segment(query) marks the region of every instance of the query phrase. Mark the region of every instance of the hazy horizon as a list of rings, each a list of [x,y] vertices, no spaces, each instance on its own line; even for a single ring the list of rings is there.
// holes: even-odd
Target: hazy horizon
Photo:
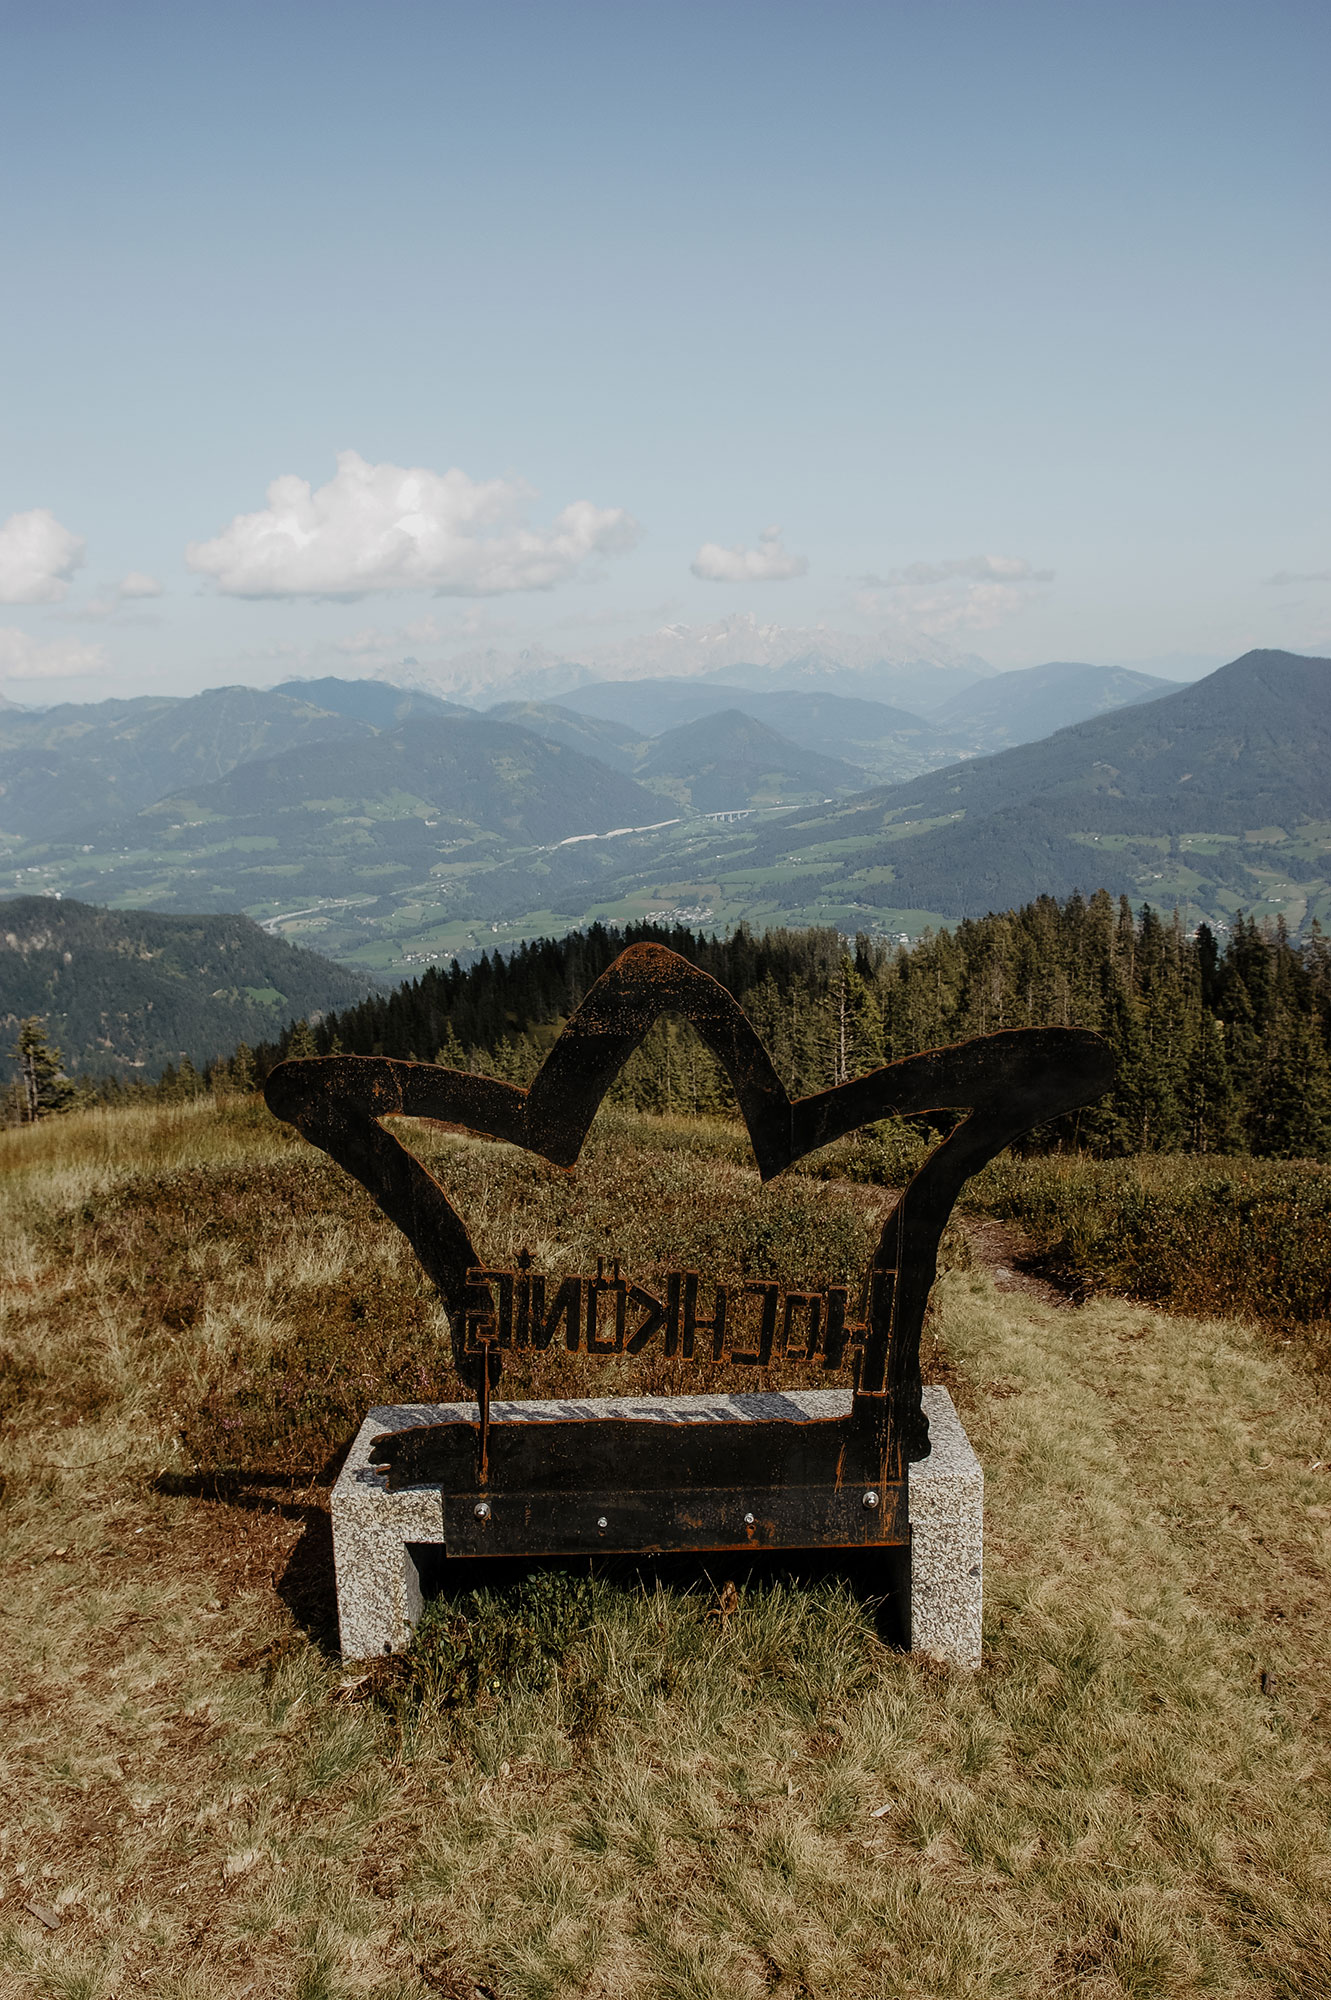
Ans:
[[[513,652],[471,649],[429,666],[410,656],[395,664],[324,661],[294,670],[270,671],[243,680],[203,681],[198,685],[115,690],[96,683],[79,692],[57,679],[13,683],[3,694],[10,706],[35,710],[150,694],[178,699],[228,686],[251,686],[261,691],[315,685],[331,678],[346,682],[371,681],[404,689],[433,692],[480,711],[509,699],[561,701],[576,689],[605,681],[698,679],[715,681],[724,690],[729,666],[690,663],[694,634],[716,629],[675,627],[627,641],[622,647],[586,648],[579,654],[534,646]],[[1143,661],[1041,661],[998,667],[974,652],[957,655],[956,663],[984,682],[1056,666],[1127,669],[1159,679],[1162,689],[1186,686],[1229,663],[1217,656],[1177,655]],[[864,688],[852,689],[857,666],[874,653],[873,639],[829,630],[818,634],[829,658],[840,657],[839,641],[849,641],[851,672],[829,692],[859,692],[870,699],[893,701],[892,689],[881,686],[872,667],[864,669]],[[797,660],[810,635],[806,629],[769,627],[770,649],[778,660]],[[772,688],[810,685],[805,679],[759,659],[770,673]],[[686,658],[659,658],[653,654],[653,641],[681,641]],[[946,667],[943,657],[930,661],[928,644],[917,665]],[[940,670],[938,699],[944,699],[953,681]],[[748,685],[759,691],[763,685],[748,661]],[[737,672],[741,648],[732,642],[729,651]],[[901,650],[900,663],[907,673],[908,648]],[[792,643],[783,648],[780,641],[787,633]],[[894,705],[910,707],[897,696]]]

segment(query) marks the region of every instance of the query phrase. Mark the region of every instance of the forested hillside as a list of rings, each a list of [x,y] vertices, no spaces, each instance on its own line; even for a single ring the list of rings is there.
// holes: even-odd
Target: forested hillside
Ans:
[[[864,773],[845,762],[793,744],[762,722],[733,708],[677,727],[654,739],[639,775],[685,806],[701,812],[719,812],[761,804],[771,805],[814,788],[841,793],[862,788]]]
[[[1071,662],[1053,662],[1034,667],[1001,673],[990,680],[977,682],[935,709],[929,716],[934,728],[974,752],[985,753],[1039,739],[1083,720],[1140,702],[1164,697],[1178,690],[1171,682],[1121,667]]]
[[[151,1079],[184,1056],[198,1066],[238,1043],[272,1035],[289,1018],[355,1002],[373,984],[368,978],[270,935],[243,915],[175,916],[146,911],[112,911],[48,897],[20,897],[0,902],[0,1044],[7,1053],[22,1020],[37,1015],[61,1051],[70,1076]]]
[[[0,837],[45,843],[68,836],[83,844],[82,829],[135,812],[179,788],[209,783],[241,764],[317,743],[347,746],[371,733],[364,722],[320,708],[306,695],[223,686],[186,699],[158,696],[89,704],[63,704],[45,711],[9,710],[0,721]]]
[[[1038,1134],[1038,1146],[1071,1145],[1108,1155],[1149,1151],[1252,1152],[1285,1157],[1327,1157],[1331,1150],[1331,943],[1316,926],[1304,944],[1293,944],[1282,929],[1240,918],[1224,938],[1204,926],[1195,934],[1102,893],[1059,903],[1051,898],[928,936],[908,950],[859,937],[851,949],[834,930],[748,932],[717,940],[680,930],[601,927],[482,959],[468,970],[439,970],[306,1029],[258,1052],[261,1072],[286,1053],[347,1052],[443,1061],[526,1081],[591,983],[627,943],[655,938],[707,970],[736,995],[765,1040],[792,1094],[815,1091],[914,1051],[999,1029],[1044,1024],[1088,1026],[1106,1035],[1120,1059],[1117,1086],[1110,1098]],[[717,1110],[729,1101],[725,1078],[689,1028],[662,1021],[623,1075],[616,1094],[644,1109]]]
[[[855,903],[867,928],[874,908],[931,910],[959,918],[1047,893],[1063,896],[1096,882],[1171,906],[1176,901],[1216,917],[1240,903],[1276,902],[1295,925],[1324,910],[1331,859],[1331,660],[1256,650],[1191,686],[1159,699],[1131,704],[1025,745],[933,772],[909,783],[795,815],[762,830],[745,861],[750,869],[780,868],[772,901],[805,908],[816,893],[831,909]]]

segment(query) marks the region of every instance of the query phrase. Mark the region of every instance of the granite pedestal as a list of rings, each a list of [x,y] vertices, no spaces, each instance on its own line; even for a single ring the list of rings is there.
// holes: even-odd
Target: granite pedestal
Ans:
[[[415,1549],[445,1543],[441,1489],[419,1485],[390,1493],[385,1474],[371,1469],[371,1441],[383,1432],[423,1424],[479,1420],[476,1404],[391,1406],[369,1411],[332,1494],[332,1511],[341,1643],[344,1659],[360,1659],[404,1649],[423,1607]],[[946,1389],[931,1385],[922,1392],[932,1452],[908,1468],[909,1547],[883,1549],[884,1589],[900,1595],[911,1649],[968,1670],[980,1664],[983,1566],[983,1474]],[[846,1417],[852,1404],[848,1389],[725,1396],[598,1399],[492,1404],[491,1423],[544,1422],[615,1416],[675,1423]]]

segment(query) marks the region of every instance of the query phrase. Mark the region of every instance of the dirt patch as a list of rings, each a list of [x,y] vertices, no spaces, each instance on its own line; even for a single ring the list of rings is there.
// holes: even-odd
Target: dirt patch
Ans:
[[[992,1218],[954,1216],[953,1224],[964,1236],[975,1262],[987,1271],[999,1291],[1022,1294],[1054,1307],[1068,1309],[1081,1302],[1071,1289],[1063,1289],[1038,1272],[1040,1254],[1033,1240],[1012,1223]]]

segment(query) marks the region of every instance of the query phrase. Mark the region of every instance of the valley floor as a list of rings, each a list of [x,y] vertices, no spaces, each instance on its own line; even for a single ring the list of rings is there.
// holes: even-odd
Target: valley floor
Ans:
[[[250,1426],[271,1355],[292,1375],[290,1331],[306,1305],[355,1288],[387,1325],[420,1292],[389,1234],[264,1115],[199,1105],[72,1118],[0,1136],[5,1203],[0,1235],[0,1994],[80,2000],[194,1996],[686,2000],[775,1995],[835,2000],[1049,1994],[1310,1996],[1331,1991],[1331,1652],[1331,1414],[1320,1386],[1268,1332],[1100,1300],[1077,1308],[996,1282],[962,1252],[940,1282],[928,1375],[944,1372],[987,1472],[986,1660],[973,1678],[901,1654],[880,1639],[872,1608],[836,1580],[744,1582],[731,1612],[722,1574],[689,1590],[616,1576],[456,1601],[438,1614],[415,1663],[345,1674],[330,1646],[326,1487],[299,1467],[200,1476],[200,1413],[233,1408]],[[589,1216],[614,1158],[668,1190],[682,1142],[640,1120],[586,1175]],[[722,1135],[705,1128],[677,1171],[758,1207]],[[483,1209],[503,1195],[501,1150],[440,1139]],[[790,1218],[841,1197],[812,1181],[786,1196]],[[316,1229],[285,1193],[309,1183],[327,1206]]]

